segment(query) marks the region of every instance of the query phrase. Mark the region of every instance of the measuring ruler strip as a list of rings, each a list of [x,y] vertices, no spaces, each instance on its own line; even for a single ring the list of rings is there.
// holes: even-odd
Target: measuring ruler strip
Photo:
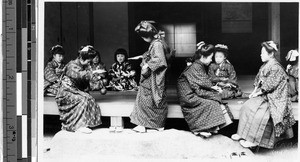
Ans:
[[[3,1],[3,8],[4,13],[3,19],[4,29],[3,33],[4,37],[3,44],[4,57],[3,64],[4,68],[3,87],[3,101],[4,107],[3,111],[4,135],[5,136],[3,144],[4,144],[4,149],[3,160],[9,162],[13,162],[17,161],[17,128],[16,105],[16,52],[17,43],[16,14],[16,1],[12,0]]]

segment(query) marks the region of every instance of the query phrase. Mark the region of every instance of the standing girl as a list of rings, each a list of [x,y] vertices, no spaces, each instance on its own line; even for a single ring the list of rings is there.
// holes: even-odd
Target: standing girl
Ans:
[[[182,110],[185,119],[191,131],[196,135],[205,138],[210,137],[213,133],[217,133],[219,129],[220,129],[232,123],[231,119],[233,118],[229,108],[222,103],[220,93],[221,89],[213,85],[209,77],[206,72],[205,67],[211,63],[214,51],[214,46],[210,44],[206,44],[203,42],[199,42],[199,47],[194,57],[195,61],[183,71],[179,77],[177,84],[178,94],[179,100]]]
[[[296,123],[292,111],[290,98],[288,95],[288,77],[285,71],[278,61],[275,59],[275,55],[278,50],[277,44],[272,41],[262,42],[261,59],[264,64],[261,67],[255,79],[254,84],[255,87],[248,100],[244,103],[240,111],[239,122],[237,134],[232,135],[232,139],[238,141],[244,147],[253,147],[257,146],[272,149],[277,141],[287,138],[291,138],[293,135],[292,125]]]
[[[153,25],[151,21],[143,21],[134,29],[142,38],[142,39],[150,44],[148,51],[141,56],[133,57],[137,59],[141,58],[143,59],[141,65],[141,73],[140,84],[135,104],[133,111],[130,116],[131,122],[137,125],[133,130],[137,132],[146,132],[146,128],[150,128],[158,130],[163,130],[167,114],[166,90],[165,79],[166,72],[167,68],[167,62],[166,60],[167,48],[166,44],[160,39],[158,35],[158,31]]]
[[[241,91],[238,84],[237,85],[237,80],[236,73],[233,66],[227,59],[228,51],[228,47],[225,45],[221,44],[217,44],[215,47],[215,54],[214,59],[215,57],[215,63],[210,64],[208,73],[210,77],[213,84],[221,88],[222,89],[221,96],[222,99],[227,99],[242,96],[243,93]]]
[[[290,87],[289,93],[291,98],[291,101],[296,102],[298,102],[298,82],[299,84],[298,79],[298,62],[299,54],[297,50],[290,50],[287,55],[286,58],[286,60],[288,63],[286,70],[287,73],[289,77],[289,81]]]
[[[52,57],[49,60],[44,70],[44,94],[50,96],[55,96],[57,93],[60,83],[60,78],[62,74],[65,63],[64,65],[63,60],[65,52],[62,46],[58,45],[56,45],[51,48],[49,53],[50,53]]]
[[[100,108],[93,97],[89,93],[85,92],[89,86],[89,82],[94,73],[98,72],[97,70],[91,71],[89,67],[89,63],[96,55],[96,53],[92,46],[85,46],[79,51],[79,55],[76,59],[69,62],[66,66],[63,76],[62,80],[61,85],[55,98],[59,109],[60,115],[60,119],[62,122],[62,129],[69,131],[78,131],[84,133],[90,133],[93,131],[89,127],[93,127],[97,126],[101,124],[101,115]]]

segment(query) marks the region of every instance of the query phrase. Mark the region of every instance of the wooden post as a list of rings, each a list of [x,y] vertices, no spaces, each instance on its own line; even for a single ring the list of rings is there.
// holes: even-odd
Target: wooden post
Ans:
[[[281,52],[280,43],[280,3],[270,3],[269,6],[269,40],[273,40],[275,42],[279,44],[279,51],[277,53],[276,58],[280,63],[280,50]]]
[[[122,132],[123,130],[123,124],[124,126],[123,120],[121,116],[111,116],[110,118],[110,122],[111,121],[109,130],[112,132]]]

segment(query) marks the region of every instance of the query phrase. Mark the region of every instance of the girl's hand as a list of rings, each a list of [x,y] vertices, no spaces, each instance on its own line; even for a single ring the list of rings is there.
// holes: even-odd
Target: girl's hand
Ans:
[[[107,71],[100,69],[92,71],[93,75],[95,73],[105,73]]]
[[[223,90],[221,90],[223,89],[217,86],[212,86],[211,88],[219,92],[220,93],[222,93]]]
[[[142,67],[142,69],[146,69],[150,66],[148,64],[144,64]]]

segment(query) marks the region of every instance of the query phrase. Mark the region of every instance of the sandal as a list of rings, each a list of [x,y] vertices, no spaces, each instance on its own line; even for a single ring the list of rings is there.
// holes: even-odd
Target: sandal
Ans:
[[[200,133],[196,133],[195,135],[200,137],[204,139],[208,138],[212,136],[212,133],[208,132],[198,132]]]
[[[238,155],[237,152],[232,152],[230,155],[231,160],[232,159],[238,157],[240,157],[239,153]]]
[[[244,140],[240,140],[239,142],[242,147],[252,149],[250,148],[255,148],[257,145],[251,142]]]
[[[88,134],[91,134],[92,132],[92,130],[86,127],[82,127],[78,129],[75,131],[77,132]]]
[[[132,129],[132,130],[138,133],[146,133],[147,131],[145,127],[139,125],[135,127]]]
[[[233,134],[231,137],[232,140],[235,141],[239,141],[244,139],[242,138],[237,134]]]

